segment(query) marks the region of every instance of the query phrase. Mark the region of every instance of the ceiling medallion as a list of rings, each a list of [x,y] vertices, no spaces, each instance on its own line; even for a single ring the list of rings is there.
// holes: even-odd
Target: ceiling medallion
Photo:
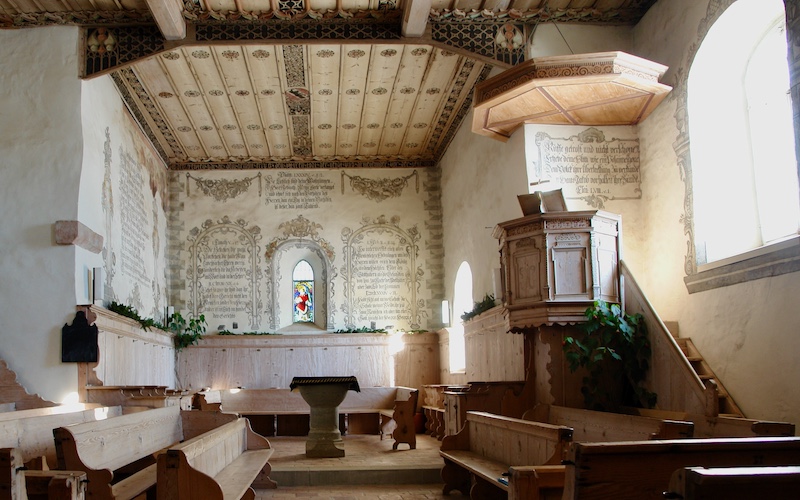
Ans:
[[[327,130],[332,128],[332,125],[330,124],[325,123],[323,124],[318,125],[318,128],[321,130]]]
[[[391,57],[396,55],[397,53],[398,52],[394,49],[386,49],[381,52],[381,55],[385,57]]]
[[[450,51],[445,50],[441,50],[441,52],[440,52],[443,57],[450,57],[455,56],[455,53]]]
[[[421,56],[427,54],[428,50],[425,48],[417,48],[411,51],[411,53],[412,55],[417,56]]]
[[[433,95],[438,94],[442,91],[438,88],[430,88],[426,90],[426,93],[429,95]]]
[[[417,143],[406,143],[405,146],[409,148],[415,148],[419,146],[419,144]]]
[[[198,97],[201,95],[199,91],[193,90],[189,90],[184,93],[184,95],[187,97]]]
[[[348,57],[354,58],[358,58],[362,57],[366,55],[365,51],[356,49],[357,50],[352,50],[347,53]]]
[[[237,129],[236,125],[230,124],[224,124],[222,128],[229,131],[235,130]]]
[[[368,130],[369,129],[376,129],[380,127],[380,124],[376,123],[371,123],[367,125]]]
[[[212,96],[220,96],[224,95],[224,92],[218,89],[215,89],[208,92],[208,94]]]
[[[208,125],[204,125],[198,128],[202,131],[210,131],[214,128]]]
[[[179,54],[175,52],[168,52],[162,55],[163,58],[169,60],[176,60],[180,58]]]
[[[275,149],[285,149],[286,147],[286,145],[284,144],[277,144],[276,146],[275,144]]]
[[[239,143],[231,145],[232,150],[233,149],[243,149],[245,148],[244,144],[237,144]]]
[[[250,124],[246,126],[248,130],[252,130],[256,131],[261,129],[261,126],[257,124]]]
[[[269,129],[272,130],[279,130],[283,129],[283,125],[275,123],[276,124],[273,124],[269,125]]]
[[[360,93],[360,89],[354,88],[350,88],[352,89],[347,89],[346,92],[347,95],[359,95]]]
[[[351,123],[345,123],[347,124],[343,124],[342,127],[343,129],[348,130],[355,129],[356,127],[356,125]]]
[[[221,150],[224,148],[220,145],[215,145],[210,147],[211,150]]]
[[[261,94],[267,96],[271,96],[275,94],[275,91],[271,89],[266,89],[268,90],[263,90],[262,89]]]
[[[161,92],[157,95],[162,98],[170,98],[175,96],[172,93],[168,92]]]
[[[402,94],[412,94],[416,92],[416,89],[415,89],[411,87],[405,87],[400,90],[401,95]]]
[[[191,127],[185,126],[181,126],[177,128],[178,131],[183,132],[191,132]]]
[[[246,96],[250,95],[250,92],[246,90],[239,90],[234,93],[238,96]]]
[[[326,50],[320,50],[316,53],[317,57],[324,58],[334,57],[335,53],[333,50],[324,49]]]
[[[226,50],[222,52],[222,56],[231,61],[234,61],[238,59],[240,55],[238,51],[232,50]]]
[[[319,145],[320,148],[329,149],[327,148],[332,148],[332,145],[328,143],[323,143]]]
[[[428,124],[424,122],[419,122],[413,125],[413,127],[417,129],[423,129],[428,127]]]
[[[382,87],[380,87],[373,90],[372,89],[372,94],[377,95],[382,95],[387,93],[387,89]]]
[[[210,57],[210,53],[208,51],[202,50],[196,50],[191,53],[191,54],[194,58],[199,59],[205,59],[209,57]]]
[[[398,129],[403,127],[403,124],[401,123],[393,123],[389,126],[394,129]]]
[[[392,148],[396,147],[396,143],[388,143],[384,145],[388,148]]]
[[[341,148],[346,149],[352,148],[353,145],[349,143],[344,143],[340,144],[340,146]]]
[[[368,142],[363,144],[363,147],[370,148],[372,148],[376,146],[376,143],[374,142]]]
[[[333,93],[331,89],[320,89],[318,93],[319,95],[326,96],[332,95],[332,93]]]
[[[270,54],[267,50],[259,49],[252,52],[252,56],[257,59],[264,59],[269,58]]]
[[[252,144],[249,146],[253,149],[263,149],[263,144]]]

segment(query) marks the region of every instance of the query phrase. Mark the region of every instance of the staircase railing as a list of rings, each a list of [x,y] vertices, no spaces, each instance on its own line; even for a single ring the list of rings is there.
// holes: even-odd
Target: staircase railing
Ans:
[[[624,308],[628,314],[641,314],[647,327],[652,349],[651,364],[645,384],[647,389],[657,394],[657,408],[662,409],[715,416],[718,412],[718,398],[714,384],[705,385],[694,370],[678,344],[648,300],[624,262],[619,262],[623,285]]]

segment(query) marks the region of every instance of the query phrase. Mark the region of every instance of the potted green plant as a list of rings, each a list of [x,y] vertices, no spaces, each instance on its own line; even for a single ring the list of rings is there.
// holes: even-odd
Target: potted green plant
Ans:
[[[610,304],[603,301],[597,301],[585,311],[586,321],[580,325],[581,335],[566,335],[563,344],[566,360],[572,373],[583,367],[587,374],[583,377],[581,391],[587,409],[614,411],[623,406],[654,407],[658,396],[641,386],[649,368],[651,348],[643,318],[640,314],[629,315],[622,310],[619,304]]]
[[[183,317],[179,312],[175,312],[170,317],[167,326],[167,330],[174,333],[174,345],[177,353],[186,347],[197,344],[206,331],[207,323],[203,314],[196,316],[190,316],[188,319]]]

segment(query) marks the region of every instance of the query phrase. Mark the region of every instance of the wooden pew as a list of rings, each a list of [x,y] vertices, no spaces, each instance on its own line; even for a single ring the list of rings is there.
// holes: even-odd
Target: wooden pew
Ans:
[[[800,466],[800,437],[767,437],[763,438],[730,438],[665,440],[595,443],[576,442],[571,445],[566,462],[567,466],[563,499],[629,499],[634,500],[662,499],[674,471],[688,466],[721,467],[788,465]]]
[[[255,499],[255,493],[251,486],[255,483],[260,487],[276,488],[276,484],[268,478],[272,468],[268,461],[273,452],[267,439],[253,432],[246,418],[240,418],[172,447],[158,457],[157,500],[190,500]]]
[[[402,387],[362,387],[360,392],[349,391],[339,408],[340,422],[340,432],[344,435],[348,433],[363,434],[382,434],[383,428],[387,434],[392,432],[396,442],[394,446],[404,442],[416,446],[416,434],[413,419],[418,395],[417,389]],[[218,401],[222,410],[248,417],[255,431],[265,436],[288,435],[308,435],[310,408],[301,395],[286,388],[271,388],[269,389],[243,389],[207,391],[204,398],[207,402],[199,401],[200,407],[214,405]],[[392,419],[397,408],[401,409],[397,416],[404,422],[388,422],[387,417]],[[393,428],[401,430],[394,436]]]
[[[572,428],[479,412],[468,411],[466,415],[466,423],[460,432],[443,438],[440,453],[445,462],[441,475],[444,482],[443,494],[447,495],[451,490],[457,490],[474,498],[505,498],[510,491],[515,491],[518,498],[532,498],[534,493],[526,491],[525,486],[532,484],[528,479],[524,481],[518,476],[538,474],[534,468],[518,469],[517,477],[508,476],[510,466],[556,465],[560,463],[572,438]]]
[[[399,444],[404,443],[409,445],[410,449],[416,449],[416,430],[414,418],[418,401],[419,390],[415,389],[403,387],[397,387],[392,409],[380,409],[381,420],[380,435],[381,441],[385,435],[390,435],[394,440],[393,449],[397,449]]]
[[[786,422],[768,421],[721,415],[713,417],[704,415],[673,411],[646,409],[631,409],[625,410],[632,414],[657,418],[690,421],[694,423],[694,437],[699,438],[728,437],[789,436],[795,436],[795,424]]]
[[[693,422],[588,410],[551,405],[541,404],[525,413],[523,419],[536,421],[565,426],[573,428],[573,442],[598,442],[661,439],[676,439],[693,437],[694,426]]]
[[[120,407],[104,407],[78,404],[23,410],[19,410],[12,412],[0,413],[0,448],[18,448],[27,467],[33,469],[46,469],[55,467],[57,462],[56,449],[53,438],[53,429],[72,424],[93,421],[121,415],[122,411]]]
[[[750,498],[755,499],[764,498],[772,500],[794,500],[800,496],[800,466],[756,466],[754,467],[721,467],[717,468],[689,467],[679,469],[672,474],[668,489],[663,498],[672,499],[695,500],[728,500],[736,498]]]
[[[182,411],[176,405],[132,413],[105,420],[61,427],[53,430],[60,469],[85,471],[88,478],[87,494],[94,499],[131,499],[143,493],[156,484],[156,454],[172,445],[237,419],[236,415],[216,412]]]
[[[44,470],[57,465],[56,449],[53,437],[53,429],[61,426],[117,416],[121,414],[121,407],[106,408],[93,405],[76,404],[14,411],[0,414],[0,500],[13,499],[22,499],[39,495],[43,488],[52,490],[53,495],[59,494],[64,498],[76,498],[83,487],[78,474],[63,471],[59,472]],[[38,469],[38,472],[24,469]]]

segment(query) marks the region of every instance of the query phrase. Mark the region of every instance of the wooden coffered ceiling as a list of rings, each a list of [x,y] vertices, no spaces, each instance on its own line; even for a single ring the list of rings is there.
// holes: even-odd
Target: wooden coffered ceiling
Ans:
[[[472,90],[495,67],[508,68],[525,61],[526,43],[538,22],[557,22],[604,24],[635,24],[656,0],[0,0],[0,29],[64,24],[81,26],[83,37],[81,77],[110,74],[131,112],[171,170],[304,167],[329,168],[368,166],[435,166],[472,103]]]

